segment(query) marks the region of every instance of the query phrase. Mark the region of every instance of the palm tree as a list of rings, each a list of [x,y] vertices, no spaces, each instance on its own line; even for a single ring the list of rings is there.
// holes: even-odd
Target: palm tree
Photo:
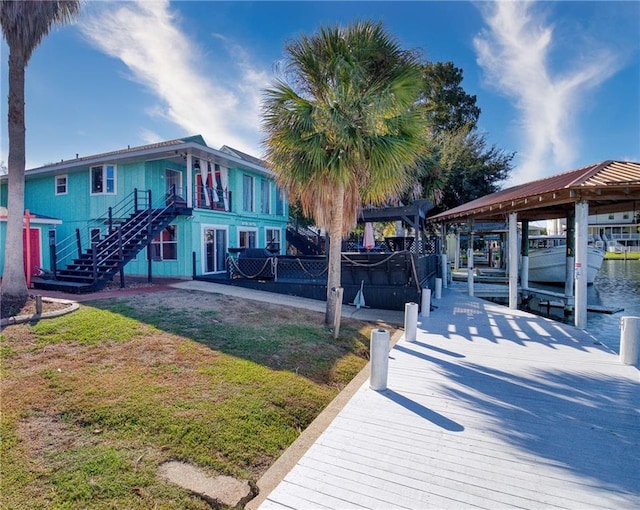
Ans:
[[[288,192],[290,199],[300,201],[304,213],[329,232],[330,242],[328,265],[327,303],[325,322],[330,325],[337,310],[337,298],[332,289],[340,287],[341,240],[357,224],[357,215],[363,204],[379,204],[400,193],[406,186],[410,171],[427,145],[427,120],[418,101],[421,83],[421,67],[416,52],[403,50],[384,30],[380,23],[362,22],[345,28],[335,27],[321,28],[318,34],[309,37],[305,36],[287,45],[284,73],[265,94],[263,106],[266,158],[275,173],[279,185]]]
[[[0,0],[0,22],[3,34],[9,48],[8,71],[8,132],[9,144],[8,167],[8,204],[7,232],[5,242],[5,261],[2,282],[3,299],[12,300],[25,300],[28,294],[23,266],[23,227],[25,152],[25,108],[24,104],[25,80],[25,69],[33,52],[54,24],[63,24],[74,18],[80,7],[80,1],[22,1]]]

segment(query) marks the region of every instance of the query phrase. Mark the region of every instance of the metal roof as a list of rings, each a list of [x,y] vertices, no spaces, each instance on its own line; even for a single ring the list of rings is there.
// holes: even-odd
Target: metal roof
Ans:
[[[489,220],[504,220],[509,213],[517,212],[519,219],[540,220],[564,217],[569,209],[573,208],[575,203],[581,201],[589,202],[590,214],[637,210],[640,206],[640,163],[636,162],[608,160],[542,179],[505,189],[470,202],[428,218],[430,222],[449,222],[464,221],[471,218]]]
[[[69,171],[80,171],[91,165],[107,163],[122,163],[145,160],[149,161],[159,159],[171,160],[180,163],[184,163],[184,156],[188,151],[196,158],[229,167],[234,166],[254,170],[263,174],[272,175],[273,173],[265,164],[258,159],[242,153],[244,157],[227,151],[217,150],[207,146],[202,136],[196,135],[167,141],[113,151],[104,153],[65,160],[40,167],[26,170],[24,175],[27,179],[36,175],[52,173],[65,173]],[[4,175],[0,177],[3,181],[8,176]]]

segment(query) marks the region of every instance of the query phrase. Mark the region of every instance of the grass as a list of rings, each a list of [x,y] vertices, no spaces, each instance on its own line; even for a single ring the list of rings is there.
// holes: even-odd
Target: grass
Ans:
[[[2,475],[0,483],[0,508],[36,508],[142,508],[209,508],[204,501],[156,477],[157,465],[171,458],[194,463],[211,473],[256,480],[367,362],[371,325],[343,318],[340,338],[335,342],[323,324],[322,314],[220,296],[181,291],[167,291],[93,302],[72,314],[31,325],[16,325],[5,329],[0,339],[2,415],[0,420]]]

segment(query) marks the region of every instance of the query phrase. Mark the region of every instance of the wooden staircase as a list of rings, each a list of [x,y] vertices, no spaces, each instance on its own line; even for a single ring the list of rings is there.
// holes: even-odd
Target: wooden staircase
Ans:
[[[138,190],[134,190],[133,209],[127,216],[121,219],[113,219],[113,212],[109,209],[106,232],[91,239],[90,247],[82,251],[78,232],[77,245],[78,256],[61,269],[57,269],[55,262],[53,271],[31,279],[34,288],[76,293],[83,293],[99,291],[118,273],[145,248],[179,215],[191,215],[192,210],[185,207],[184,202],[172,192],[168,193],[161,202],[160,207],[151,206],[151,191],[143,192],[148,198],[146,207],[139,208]],[[56,246],[56,255],[63,249]]]

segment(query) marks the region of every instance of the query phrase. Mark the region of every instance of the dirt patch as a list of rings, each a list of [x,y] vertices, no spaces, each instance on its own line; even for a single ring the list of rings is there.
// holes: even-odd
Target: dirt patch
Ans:
[[[2,299],[1,307],[1,314],[0,318],[5,319],[21,316],[30,316],[37,313],[36,300],[36,295],[30,295],[24,300],[16,300]],[[42,313],[55,312],[69,307],[69,303],[64,303],[57,300],[52,300],[44,298],[42,300]]]

